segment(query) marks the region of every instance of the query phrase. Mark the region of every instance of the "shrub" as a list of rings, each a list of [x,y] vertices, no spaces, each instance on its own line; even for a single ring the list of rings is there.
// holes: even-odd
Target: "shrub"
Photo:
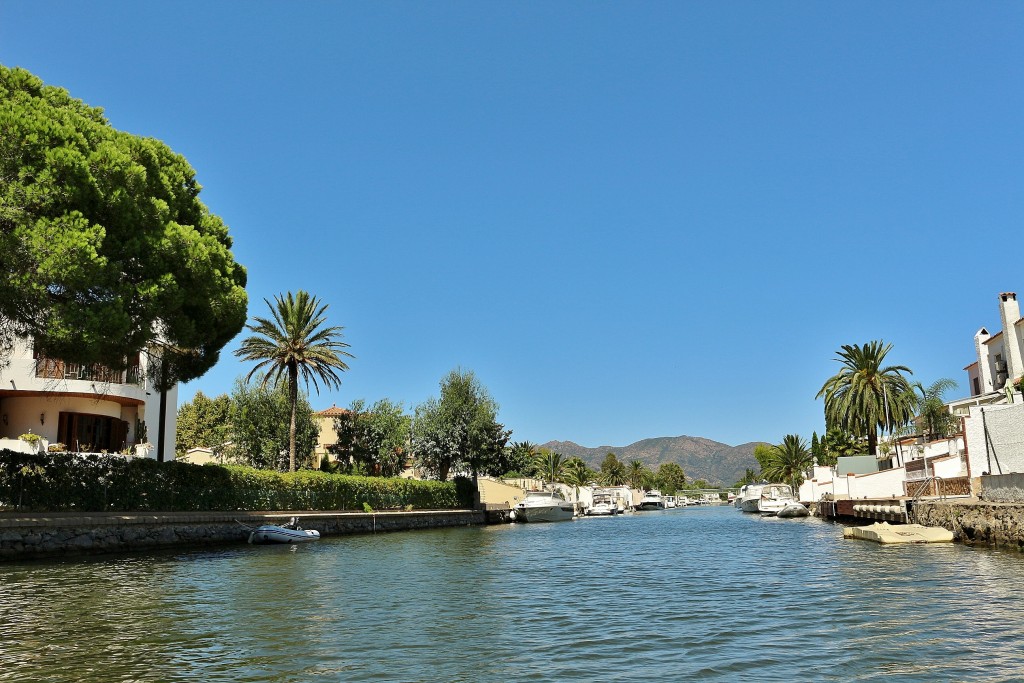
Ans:
[[[81,453],[24,454],[0,450],[0,507],[14,507],[36,511],[98,511],[265,510],[360,510],[364,502],[376,509],[453,509],[468,507],[471,501],[457,483],[343,475],[307,470],[292,473],[281,473],[233,465],[195,465],[176,461],[160,463],[152,459]]]
[[[18,438],[21,440],[34,445],[38,445],[42,437],[38,434],[34,434],[30,432],[31,433],[21,434]]]

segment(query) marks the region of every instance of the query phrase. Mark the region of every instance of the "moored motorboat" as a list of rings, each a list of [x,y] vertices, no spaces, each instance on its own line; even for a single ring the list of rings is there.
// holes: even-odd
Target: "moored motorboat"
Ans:
[[[620,513],[615,500],[610,494],[604,493],[595,493],[593,497],[593,504],[587,509],[587,516],[610,516]]]
[[[781,518],[788,518],[805,517],[809,515],[808,508],[800,502],[794,501],[787,504],[777,512],[777,516]]]
[[[524,500],[520,502],[514,507],[510,516],[514,521],[523,522],[554,522],[571,520],[574,514],[574,507],[572,503],[567,501],[556,491],[529,491]]]
[[[762,487],[760,495],[757,501],[757,510],[761,515],[768,516],[778,515],[777,513],[791,503],[797,502],[793,493],[791,486],[787,484],[767,484]]]
[[[262,525],[254,529],[250,533],[248,540],[249,544],[292,544],[309,542],[319,540],[321,534],[316,530],[306,530],[297,525],[297,519],[293,517],[289,523],[284,525]]]
[[[660,491],[658,490],[650,490],[645,493],[636,509],[639,510],[659,510],[665,508],[664,500]]]
[[[735,506],[743,512],[755,513],[759,512],[758,505],[763,489],[770,484],[765,483],[755,484],[748,484],[741,488],[741,494],[736,499]]]

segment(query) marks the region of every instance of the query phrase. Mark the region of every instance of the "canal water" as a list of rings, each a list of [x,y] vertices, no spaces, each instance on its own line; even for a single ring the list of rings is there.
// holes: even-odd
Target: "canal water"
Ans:
[[[0,681],[125,681],[683,681],[1015,681],[1024,680],[1024,555],[955,545],[890,547],[842,539],[842,526],[815,519],[763,519],[722,506],[575,520],[571,523],[475,527],[331,538],[299,548],[238,546],[213,550],[0,565]]]

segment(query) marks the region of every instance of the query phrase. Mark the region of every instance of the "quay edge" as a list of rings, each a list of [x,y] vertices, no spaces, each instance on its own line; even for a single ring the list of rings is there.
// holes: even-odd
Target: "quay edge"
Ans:
[[[0,562],[171,548],[185,548],[244,543],[248,534],[244,526],[253,527],[269,523],[282,523],[296,516],[302,527],[319,530],[322,536],[333,536],[485,524],[485,512],[471,510],[430,510],[424,511],[338,512],[309,511],[126,513],[0,513]]]
[[[965,543],[1024,550],[1024,504],[980,501],[976,499],[955,500],[923,500],[916,503],[913,510],[914,521],[923,525],[941,527],[952,531],[956,539]]]

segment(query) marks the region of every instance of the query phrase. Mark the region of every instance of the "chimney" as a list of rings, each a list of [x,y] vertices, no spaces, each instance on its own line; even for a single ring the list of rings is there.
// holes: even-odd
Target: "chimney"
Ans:
[[[1004,292],[999,295],[1000,299],[1000,312],[1003,334],[1003,343],[1005,358],[1007,365],[1007,381],[1011,382],[1024,374],[1024,359],[1019,338],[1016,331],[1016,323],[1021,319],[1019,303],[1014,292]]]

